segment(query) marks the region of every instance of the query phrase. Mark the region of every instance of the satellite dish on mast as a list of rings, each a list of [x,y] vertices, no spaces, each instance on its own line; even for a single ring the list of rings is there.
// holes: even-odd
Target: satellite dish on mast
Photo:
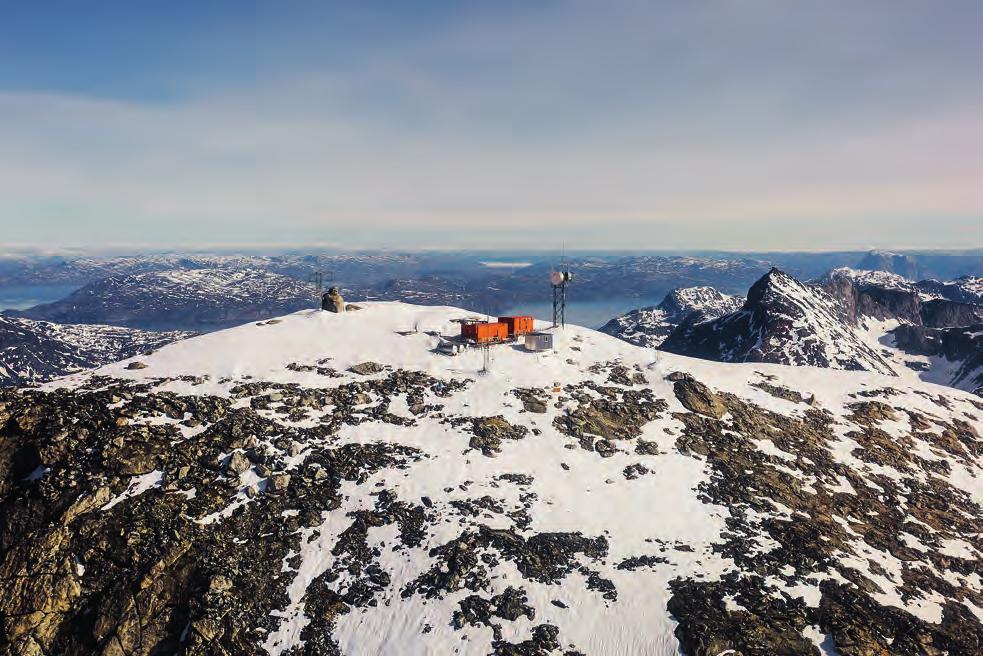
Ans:
[[[564,269],[559,271],[555,270],[551,271],[550,278],[553,294],[553,327],[561,326],[565,326],[566,289],[568,283],[572,281],[574,275],[568,270]]]

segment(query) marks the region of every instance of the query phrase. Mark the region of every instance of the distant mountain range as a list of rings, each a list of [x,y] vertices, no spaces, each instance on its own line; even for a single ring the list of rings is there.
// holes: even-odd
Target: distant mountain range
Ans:
[[[4,315],[64,324],[108,325],[146,330],[208,332],[317,305],[312,273],[322,270],[327,284],[340,284],[348,301],[381,300],[457,306],[491,314],[547,304],[549,296],[548,276],[556,265],[576,272],[570,296],[573,302],[643,299],[666,297],[658,306],[647,306],[611,320],[602,330],[639,346],[660,346],[678,326],[687,325],[666,347],[702,357],[721,359],[755,358],[882,371],[887,360],[892,370],[913,362],[969,384],[973,377],[940,364],[958,343],[960,353],[976,341],[959,338],[951,328],[973,326],[979,314],[974,309],[983,303],[983,278],[969,275],[946,281],[932,279],[915,282],[905,276],[913,271],[980,271],[976,255],[909,255],[875,251],[868,253],[768,254],[769,258],[715,254],[696,256],[642,255],[571,256],[560,262],[549,256],[509,257],[510,266],[499,266],[486,254],[420,253],[415,254],[377,253],[302,255],[190,255],[170,254],[124,257],[0,258],[0,285],[80,281],[80,288],[62,299],[21,310],[7,310]],[[741,293],[769,272],[775,261],[788,263],[792,271],[810,275],[808,300],[817,288],[833,298],[838,306],[821,312],[828,300],[812,299],[813,311],[803,312],[797,332],[814,335],[799,338],[814,346],[799,352],[801,344],[783,343],[782,312],[772,307],[751,308],[755,322],[738,329],[731,316],[741,310]],[[880,333],[872,337],[865,324],[874,320],[917,327],[924,333],[907,332],[896,346]],[[817,264],[846,262],[890,269],[873,271],[840,265],[816,279]],[[719,319],[711,328],[728,331],[725,341],[697,326]],[[896,361],[884,353],[897,353],[911,343],[912,357]],[[93,362],[105,362],[106,352],[93,354]],[[30,359],[21,340],[17,356]],[[766,336],[774,347],[756,341]],[[52,372],[66,371],[66,366],[54,366]],[[931,367],[917,358],[934,359]],[[121,332],[114,343],[126,341]],[[136,349],[143,340],[134,336]]]
[[[192,330],[200,332],[215,330],[315,306],[317,302],[312,285],[294,278],[257,269],[178,269],[105,278],[88,284],[62,300],[19,311],[7,311],[7,315],[61,323],[84,324],[106,324],[151,330]]]
[[[983,273],[983,254],[973,252],[955,253],[896,253],[874,251],[820,253],[701,253],[690,255],[573,254],[565,258],[542,253],[360,252],[285,253],[276,255],[171,253],[124,256],[0,256],[0,289],[15,288],[28,298],[32,287],[80,287],[106,278],[179,270],[258,270],[291,277],[307,285],[316,271],[322,271],[331,283],[341,286],[352,300],[402,300],[435,305],[452,303],[493,314],[528,303],[543,302],[550,292],[547,282],[551,268],[563,266],[576,272],[573,302],[613,299],[658,299],[674,288],[711,286],[726,294],[741,293],[774,266],[803,281],[838,267],[892,271],[912,279],[949,279]],[[519,265],[494,266],[505,260]]]
[[[931,280],[915,282],[893,273],[837,268],[810,283],[803,283],[775,268],[753,284],[742,307],[726,311],[719,301],[709,312],[666,312],[673,294],[658,308],[643,308],[614,319],[601,329],[635,345],[654,346],[669,352],[722,362],[758,362],[878,372],[891,375],[914,374],[923,379],[979,393],[983,390],[983,308],[980,291],[983,286],[979,277],[966,277],[946,282]],[[708,299],[729,299],[712,290],[701,290],[701,296]],[[674,296],[685,296],[689,290],[678,290]]]
[[[179,332],[157,333],[115,326],[93,325],[66,325],[4,316],[0,316],[0,386],[41,383],[60,376],[104,365],[147,352],[194,334]]]
[[[7,310],[7,315],[70,323],[97,323],[160,330],[186,329],[200,331],[214,330],[311,306],[315,301],[316,291],[308,276],[315,270],[312,262],[292,260],[290,276],[271,269],[287,267],[285,260],[266,261],[244,258],[216,259],[210,267],[184,268],[205,263],[198,260],[175,260],[162,257],[132,262],[113,261],[106,270],[133,268],[149,270],[94,279],[64,299],[21,310]],[[348,300],[406,301],[428,305],[454,305],[492,314],[527,304],[544,303],[549,297],[550,262],[538,261],[519,268],[490,267],[479,264],[470,269],[458,261],[445,261],[446,268],[413,269],[424,262],[434,265],[442,259],[423,258],[414,264],[401,259],[387,260],[366,259],[348,263],[350,278],[340,280],[337,270],[330,269],[325,284],[339,284]],[[653,256],[609,258],[571,258],[563,264],[576,273],[572,295],[579,301],[616,298],[648,298],[680,286],[704,285],[726,290],[743,288],[768,269],[768,263],[756,260]],[[95,263],[83,262],[80,266],[95,268]],[[177,268],[156,269],[170,263]],[[301,266],[301,261],[310,265],[306,272]]]

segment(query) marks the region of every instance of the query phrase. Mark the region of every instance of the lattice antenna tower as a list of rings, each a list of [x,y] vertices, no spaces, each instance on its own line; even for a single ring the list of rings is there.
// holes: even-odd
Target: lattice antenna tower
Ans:
[[[565,327],[565,313],[567,298],[567,286],[573,281],[573,274],[568,268],[565,261],[565,253],[561,252],[561,261],[559,269],[551,269],[550,280],[552,290],[553,310],[553,327]]]
[[[307,280],[313,284],[316,301],[320,304],[325,288],[325,282],[333,282],[333,274],[331,270],[325,270],[322,266],[321,256],[318,256],[316,262],[314,271],[311,272]]]

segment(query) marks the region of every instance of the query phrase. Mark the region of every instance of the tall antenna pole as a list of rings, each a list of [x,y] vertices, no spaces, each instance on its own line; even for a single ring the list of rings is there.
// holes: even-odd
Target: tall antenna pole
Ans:
[[[560,313],[561,327],[565,327],[565,311],[566,305],[567,285],[566,276],[561,287],[561,302]]]
[[[316,269],[310,274],[308,281],[314,284],[316,299],[317,303],[320,304],[324,290],[324,282],[333,280],[333,273],[329,270],[325,270],[321,269],[321,259],[319,256],[317,259]]]

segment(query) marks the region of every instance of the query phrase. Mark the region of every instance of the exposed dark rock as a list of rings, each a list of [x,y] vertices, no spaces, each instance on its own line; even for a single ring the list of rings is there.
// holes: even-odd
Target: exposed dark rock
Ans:
[[[541,389],[535,389],[519,388],[512,391],[513,395],[517,397],[523,404],[524,410],[528,412],[543,414],[547,411],[547,402],[548,398],[546,392]]]
[[[561,433],[577,438],[585,450],[595,450],[595,439],[599,437],[610,442],[617,440],[633,439],[639,436],[644,425],[660,416],[668,406],[664,399],[655,399],[651,389],[636,390],[619,387],[602,387],[588,381],[577,386],[567,386],[567,391],[579,402],[575,409],[555,418],[553,424]],[[597,452],[602,454],[606,452],[605,446]],[[597,396],[589,394],[587,390],[594,392]]]
[[[364,362],[352,366],[347,370],[360,375],[371,375],[379,373],[385,370],[384,366],[374,362]]]
[[[695,380],[679,380],[674,383],[674,394],[683,406],[689,410],[706,416],[718,419],[722,417],[725,411],[725,407],[719,399],[706,385]]]
[[[471,420],[471,428],[473,435],[468,445],[473,449],[480,450],[484,456],[492,457],[501,450],[502,440],[518,440],[524,438],[529,432],[525,426],[511,424],[500,415],[499,416],[475,418]]]

